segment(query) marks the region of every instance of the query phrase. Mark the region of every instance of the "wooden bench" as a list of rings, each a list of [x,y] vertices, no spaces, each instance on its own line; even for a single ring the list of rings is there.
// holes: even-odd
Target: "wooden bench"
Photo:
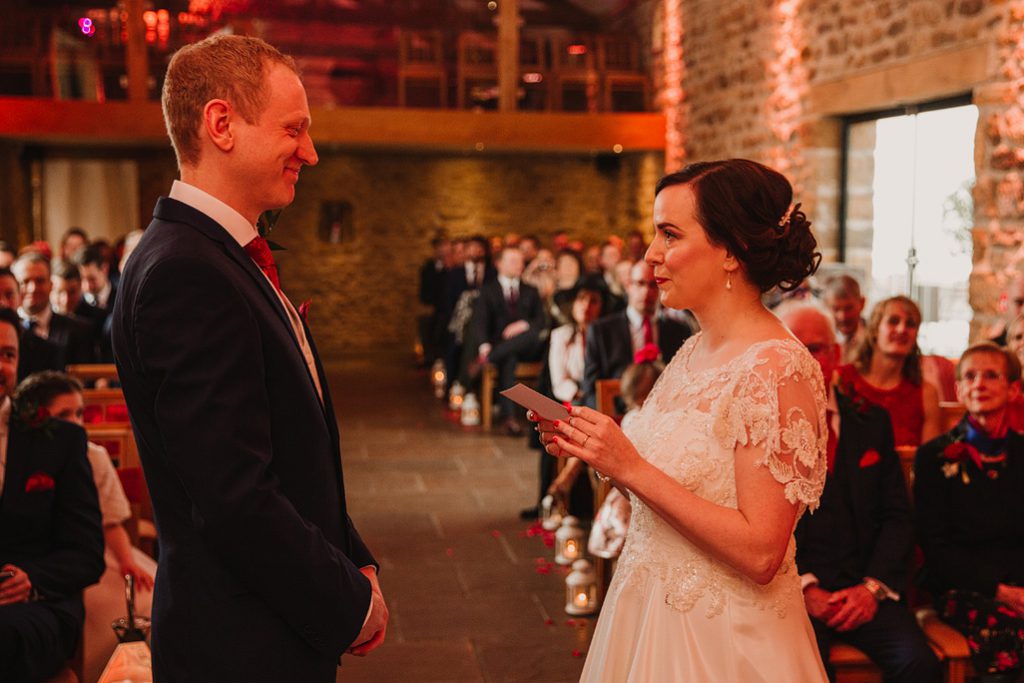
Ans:
[[[156,532],[153,517],[152,505],[147,487],[131,425],[127,423],[97,423],[86,425],[86,432],[90,441],[104,447],[113,461],[123,488],[132,510],[132,517],[125,525],[133,544],[152,556],[155,549]]]
[[[952,429],[963,417],[966,411],[964,405],[958,402],[950,402],[944,401],[940,403],[941,420],[943,433]]]
[[[481,390],[481,416],[483,430],[488,432],[492,430],[493,416],[493,396],[497,379],[497,366],[487,363],[482,367]],[[515,375],[516,380],[534,381],[539,378],[542,367],[542,362],[525,362],[517,364]]]
[[[117,382],[118,378],[117,370],[115,364],[74,364],[66,366],[65,371],[68,375],[88,384],[101,380]]]
[[[87,389],[83,391],[84,409],[84,414],[83,418],[86,424],[109,423],[126,424],[129,420],[126,402],[122,390],[118,388],[112,389]]]

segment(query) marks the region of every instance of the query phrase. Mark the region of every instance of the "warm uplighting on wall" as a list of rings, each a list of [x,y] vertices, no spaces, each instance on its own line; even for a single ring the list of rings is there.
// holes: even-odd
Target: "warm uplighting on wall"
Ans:
[[[662,95],[662,107],[666,122],[665,171],[671,172],[679,169],[683,164],[685,156],[685,143],[683,135],[683,83],[685,67],[683,56],[683,34],[681,0],[665,0],[663,5],[664,61],[664,85]]]
[[[798,17],[801,0],[780,0],[774,10],[774,37],[773,42],[774,58],[767,63],[768,76],[774,88],[767,102],[767,119],[775,142],[767,153],[768,163],[784,173],[803,167],[799,145],[794,144],[803,115],[803,101],[808,89],[808,76],[803,62],[802,51],[805,45],[803,26]]]

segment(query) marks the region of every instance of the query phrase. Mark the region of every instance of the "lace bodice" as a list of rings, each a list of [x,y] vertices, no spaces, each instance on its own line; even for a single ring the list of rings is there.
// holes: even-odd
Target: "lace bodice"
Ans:
[[[800,512],[816,506],[824,484],[826,464],[825,394],[819,366],[799,342],[789,338],[759,342],[734,359],[718,367],[702,371],[689,371],[689,359],[700,338],[700,333],[687,341],[662,374],[642,409],[629,415],[622,427],[643,457],[700,497],[724,507],[737,508],[735,457],[737,447],[752,448],[759,454],[755,466],[767,466],[789,501],[800,504]],[[657,579],[665,591],[665,603],[681,611],[689,611],[702,596],[709,595],[708,618],[720,613],[730,595],[747,599],[763,608],[772,607],[781,615],[791,591],[799,591],[792,536],[783,562],[774,580],[762,587],[695,546],[632,494],[633,511],[627,539],[616,572],[615,582],[643,582],[645,589],[659,589],[649,583]]]

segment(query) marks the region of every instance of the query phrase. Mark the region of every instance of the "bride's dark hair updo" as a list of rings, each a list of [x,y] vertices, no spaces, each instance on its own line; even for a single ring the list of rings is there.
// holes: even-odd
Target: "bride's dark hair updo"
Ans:
[[[749,280],[765,292],[777,286],[786,291],[794,289],[816,271],[821,259],[809,222],[798,204],[792,207],[793,191],[788,180],[780,173],[759,163],[744,159],[691,163],[681,170],[664,176],[656,186],[656,196],[665,188],[678,185],[689,185],[696,197],[697,218],[711,243],[725,248],[740,261]]]

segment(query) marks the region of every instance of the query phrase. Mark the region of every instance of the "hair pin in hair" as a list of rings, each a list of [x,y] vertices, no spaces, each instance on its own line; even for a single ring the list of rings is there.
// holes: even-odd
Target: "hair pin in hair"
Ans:
[[[800,204],[794,205],[790,204],[780,219],[777,225],[781,229],[786,228],[790,222],[791,216],[794,211]]]

